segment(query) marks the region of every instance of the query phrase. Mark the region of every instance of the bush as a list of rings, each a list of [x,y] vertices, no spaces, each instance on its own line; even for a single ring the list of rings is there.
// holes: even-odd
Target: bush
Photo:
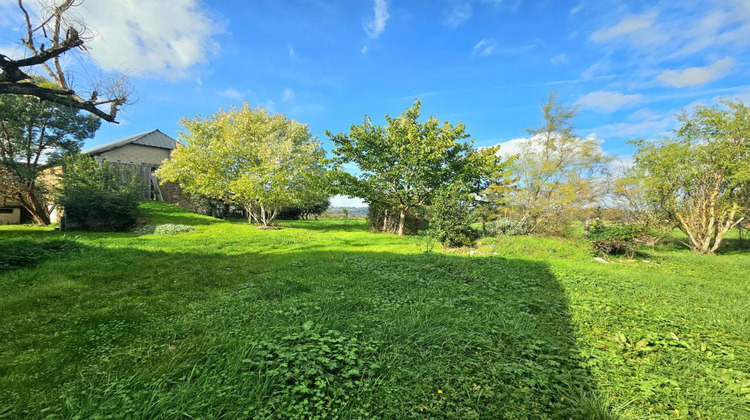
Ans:
[[[592,228],[589,234],[589,239],[592,240],[592,246],[595,254],[600,256],[621,255],[628,257],[633,257],[637,246],[647,242],[654,236],[650,229],[637,225],[624,225],[606,226],[602,224]]]
[[[473,200],[471,195],[463,193],[459,186],[450,186],[436,194],[435,198],[431,207],[430,229],[434,232],[436,238],[444,245],[452,247],[472,245],[479,236],[478,232],[470,226],[474,222],[472,208]]]
[[[178,224],[163,224],[155,226],[153,233],[157,235],[174,235],[182,233],[190,232],[196,230],[196,228],[191,226]]]
[[[100,164],[93,158],[83,155],[67,157],[64,163],[61,185],[58,191],[57,202],[64,210],[62,230],[107,231],[124,231],[130,229],[135,223],[139,213],[138,202],[142,192],[143,184],[136,173],[125,168],[115,168],[107,162]]]
[[[507,236],[525,235],[530,233],[530,229],[527,224],[512,218],[500,217],[488,223],[485,226],[487,236],[492,236],[509,235]]]

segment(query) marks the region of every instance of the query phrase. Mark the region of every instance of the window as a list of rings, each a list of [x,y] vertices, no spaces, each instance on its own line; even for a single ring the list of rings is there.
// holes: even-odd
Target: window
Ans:
[[[14,210],[13,208],[9,208],[5,207],[6,208],[0,208],[0,214],[11,214],[15,211]]]

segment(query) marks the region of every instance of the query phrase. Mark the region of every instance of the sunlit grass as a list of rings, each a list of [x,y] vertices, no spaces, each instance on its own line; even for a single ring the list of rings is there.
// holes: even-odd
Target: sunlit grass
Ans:
[[[87,418],[99,415],[137,418],[304,417],[323,412],[341,418],[618,418],[744,418],[750,415],[750,255],[738,251],[717,257],[696,255],[673,247],[644,251],[637,260],[616,260],[608,265],[594,261],[585,243],[572,240],[525,237],[486,239],[474,250],[448,250],[425,254],[419,238],[369,233],[363,219],[281,222],[281,230],[260,230],[248,224],[219,221],[158,203],[144,205],[152,224],[175,223],[197,226],[198,230],[173,236],[126,234],[74,234],[29,227],[0,227],[0,245],[20,242],[69,241],[77,245],[26,268],[12,268],[0,276],[0,418]]]

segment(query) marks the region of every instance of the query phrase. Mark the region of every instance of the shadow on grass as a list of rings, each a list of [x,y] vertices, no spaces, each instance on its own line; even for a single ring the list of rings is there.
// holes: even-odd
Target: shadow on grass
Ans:
[[[79,256],[20,272],[0,283],[0,316],[5,339],[0,345],[0,406],[9,407],[4,415],[14,417],[60,416],[67,417],[132,413],[134,417],[224,417],[316,415],[325,412],[335,417],[434,418],[610,418],[609,408],[597,400],[595,386],[581,356],[563,288],[546,264],[524,260],[449,255],[305,250],[281,254],[166,253],[127,248],[86,249]]]
[[[30,236],[42,240],[35,240],[27,238],[21,239],[16,239],[0,240],[0,274],[16,269],[33,267],[43,262],[62,258],[82,249],[82,246],[77,242],[65,239],[50,239],[48,235],[43,235],[47,232],[38,232],[41,234]]]

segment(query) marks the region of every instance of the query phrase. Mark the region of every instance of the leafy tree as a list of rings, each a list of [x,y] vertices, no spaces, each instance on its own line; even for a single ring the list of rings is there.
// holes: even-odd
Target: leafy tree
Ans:
[[[83,49],[87,30],[85,23],[79,19],[75,9],[84,2],[80,0],[63,0],[37,3],[30,9],[25,5],[23,0],[18,0],[18,13],[23,16],[24,26],[21,39],[22,43],[31,56],[15,59],[0,53],[0,94],[12,94],[30,96],[53,102],[59,105],[84,110],[109,122],[115,122],[117,113],[122,105],[126,104],[132,90],[124,78],[119,77],[107,82],[96,82],[86,100],[71,87],[72,76],[64,70],[60,60],[61,56],[76,49]],[[39,82],[39,78],[30,76],[29,68],[40,67],[50,77],[54,84]],[[100,110],[101,105],[109,105],[109,111]]]
[[[638,148],[634,158],[644,182],[648,198],[662,211],[663,215],[689,237],[688,246],[696,252],[710,254],[719,249],[726,233],[743,221],[750,207],[750,109],[741,102],[723,102],[724,107],[697,107],[691,115],[684,111],[678,116],[681,126],[676,132],[677,138],[666,139],[660,142],[635,141]]]
[[[317,139],[312,138],[307,126],[281,115],[272,115],[261,109],[251,109],[246,103],[241,109],[233,108],[203,118],[183,119],[180,123],[185,130],[180,137],[181,142],[173,153],[171,159],[163,164],[156,174],[163,180],[177,182],[188,192],[236,203],[246,209],[249,220],[254,220],[266,228],[270,225],[283,207],[307,205],[313,197],[319,198],[324,186],[321,180],[326,176],[325,153]]]
[[[46,169],[60,162],[55,158],[62,153],[74,153],[79,151],[84,140],[93,137],[101,123],[99,119],[76,109],[46,101],[32,96],[12,95],[0,95],[0,195],[18,201],[32,216],[36,223],[43,225],[50,224],[49,214],[50,210],[48,200],[50,185],[44,181],[42,174]]]
[[[123,231],[133,227],[139,214],[138,203],[142,189],[142,184],[136,169],[125,167],[116,168],[108,162],[99,163],[96,159],[86,155],[75,154],[64,157],[61,183],[58,189],[56,201],[65,210],[61,226],[65,230],[108,231]]]
[[[513,164],[513,170],[517,178],[517,187],[509,196],[509,203],[520,213],[519,217],[525,223],[529,223],[533,232],[560,233],[565,230],[571,218],[585,208],[596,204],[606,191],[606,184],[603,180],[608,171],[608,165],[612,159],[602,152],[598,142],[594,139],[578,137],[573,121],[578,108],[559,102],[554,92],[549,95],[547,102],[541,105],[542,123],[540,127],[527,130],[531,136],[524,145],[518,158]]]
[[[407,212],[419,207],[429,205],[436,191],[455,183],[461,183],[467,191],[478,193],[506,176],[506,167],[496,155],[497,147],[478,150],[473,148],[473,144],[459,141],[469,137],[462,122],[454,126],[447,122],[440,123],[433,115],[425,122],[419,122],[421,102],[417,99],[412,107],[398,117],[385,116],[388,126],[376,126],[367,115],[361,125],[352,125],[348,134],[327,134],[336,147],[334,151],[340,163],[355,163],[360,172],[357,176],[342,174],[342,192],[348,195],[362,197],[372,206],[395,210],[398,215],[398,235],[403,236]],[[386,218],[384,225],[389,224]]]

